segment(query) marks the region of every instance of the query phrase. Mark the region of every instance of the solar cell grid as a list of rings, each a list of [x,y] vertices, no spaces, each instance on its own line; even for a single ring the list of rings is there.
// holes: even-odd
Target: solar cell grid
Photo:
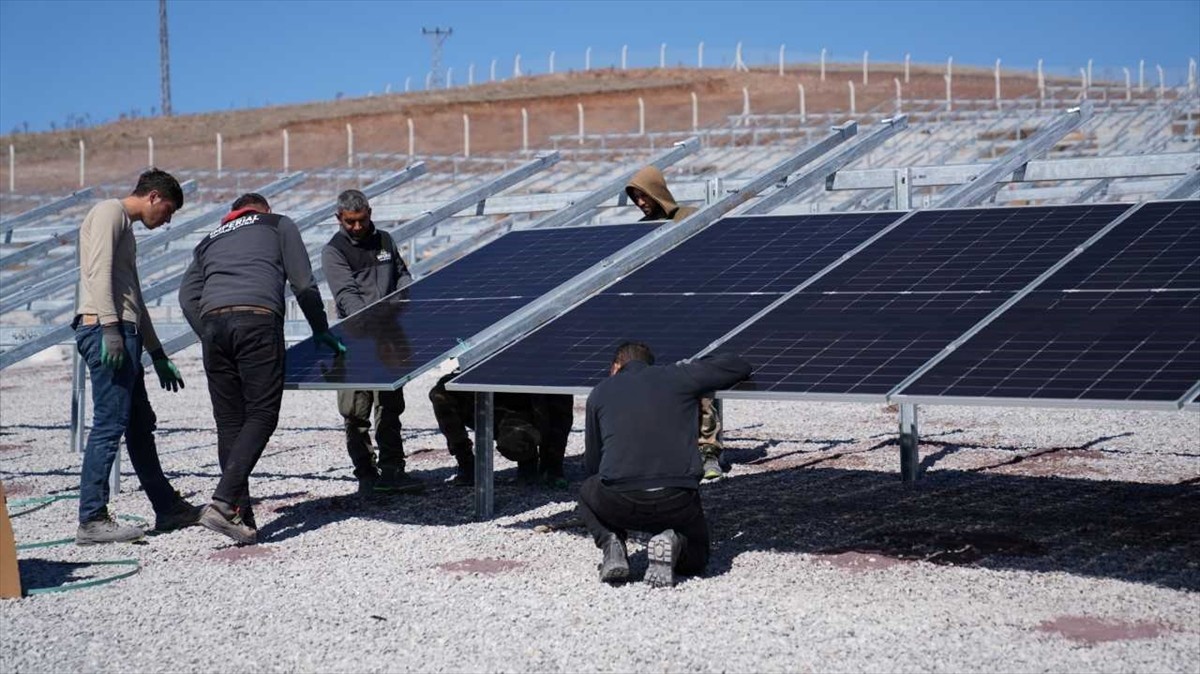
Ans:
[[[535,388],[539,387],[588,388],[606,376],[614,347],[626,339],[648,343],[662,363],[694,356],[697,352],[897,220],[899,212],[725,218],[632,273],[627,277],[456,379],[455,384],[475,387]]]
[[[1122,213],[1128,205],[953,210],[920,212],[726,342],[721,349],[744,354],[757,367],[751,378],[736,390],[800,394],[883,396],[940,351]]]
[[[656,225],[635,224],[517,232],[509,234],[341,322],[334,329],[348,347],[347,357],[334,361],[327,350],[317,350],[311,338],[288,349],[284,385],[293,388],[389,388],[469,338],[597,262],[654,230]]]
[[[1038,400],[1176,404],[1200,379],[1200,201],[1147,203],[964,344],[901,392],[905,397],[978,397]]]

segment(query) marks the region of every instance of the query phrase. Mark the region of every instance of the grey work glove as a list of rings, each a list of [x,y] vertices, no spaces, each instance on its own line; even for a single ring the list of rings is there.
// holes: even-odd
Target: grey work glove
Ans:
[[[101,360],[102,365],[114,370],[119,370],[124,363],[125,359],[124,337],[119,324],[102,325]]]

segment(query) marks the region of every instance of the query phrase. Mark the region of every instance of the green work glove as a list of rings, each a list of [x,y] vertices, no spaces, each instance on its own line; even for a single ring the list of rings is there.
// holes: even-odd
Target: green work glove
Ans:
[[[161,386],[163,389],[175,392],[186,387],[184,381],[179,371],[173,362],[168,358],[164,356],[153,360],[153,365]]]
[[[345,355],[347,350],[343,343],[331,332],[328,330],[314,333],[314,340],[318,346],[325,346],[331,349],[334,353],[334,357],[340,357]]]
[[[119,370],[124,363],[125,359],[124,337],[118,324],[102,325],[101,355],[100,359],[102,365],[114,370]]]

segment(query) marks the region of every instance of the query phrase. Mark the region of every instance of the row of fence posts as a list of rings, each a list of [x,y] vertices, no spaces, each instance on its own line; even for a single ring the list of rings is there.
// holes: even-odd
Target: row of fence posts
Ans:
[[[737,42],[734,59],[730,67],[739,71],[750,71],[742,56],[742,42]],[[825,47],[820,49],[818,62],[819,78],[823,83],[827,78],[826,62],[828,51]],[[786,44],[780,44],[778,51],[778,76],[786,76]],[[1189,59],[1188,87],[1191,92],[1195,90],[1197,77],[1195,59]],[[862,57],[862,85],[869,85],[869,51],[864,51]],[[514,78],[526,75],[521,64],[522,57],[519,52],[514,57],[512,73]],[[904,53],[903,84],[910,83],[911,53]],[[1145,91],[1145,59],[1139,61],[1139,94]],[[628,44],[624,44],[620,52],[620,70],[628,70]],[[660,43],[658,69],[667,68],[666,57],[667,43]],[[702,40],[697,46],[697,68],[703,68],[705,44]],[[584,71],[592,70],[592,47],[585,48]],[[1093,59],[1087,59],[1085,87],[1091,87]],[[548,74],[555,74],[556,51],[550,51],[548,59]],[[497,59],[492,59],[490,67],[490,81],[495,82],[497,78]],[[468,67],[467,86],[473,86],[475,66],[472,62]],[[448,68],[445,80],[447,89],[453,87],[453,68]],[[1039,90],[1044,89],[1044,79],[1042,75],[1042,60],[1038,59]],[[1165,88],[1164,75],[1161,65],[1156,65],[1160,78],[1160,89]],[[433,72],[426,73],[425,88],[429,89],[432,83]],[[951,76],[953,56],[947,58],[947,77]],[[406,77],[404,90],[410,92],[411,77]],[[390,94],[390,84],[384,91]]]
[[[945,110],[953,110],[953,56],[947,60],[945,75]],[[1090,59],[1086,68],[1080,68],[1080,99],[1087,99],[1092,85],[1092,62]],[[521,151],[529,153],[529,114],[527,108],[521,107]],[[997,58],[994,68],[994,101],[997,109],[1002,108],[1001,71],[1001,60]],[[86,144],[81,138],[78,142],[79,152],[79,185],[84,188],[86,176]],[[637,97],[638,136],[646,135],[646,110],[644,98]],[[347,167],[354,168],[354,137],[352,124],[346,123],[347,149]],[[577,139],[582,145],[586,138],[585,112],[584,105],[580,101],[577,105],[578,126]],[[290,172],[290,134],[285,128],[282,132],[283,158],[283,172]],[[463,113],[463,156],[470,158],[470,118],[468,113]],[[1037,86],[1040,103],[1044,103],[1047,90],[1041,58],[1037,64]],[[691,123],[693,133],[699,131],[699,99],[696,92],[690,92],[692,108]],[[416,156],[414,120],[408,117],[406,121],[409,158]],[[219,178],[223,173],[223,139],[221,133],[216,133],[216,173]],[[856,88],[854,80],[847,80],[849,116],[857,115]],[[807,123],[805,85],[798,83],[799,111],[800,124]],[[15,146],[9,144],[9,192],[15,192]],[[895,76],[895,113],[903,113],[903,86],[900,78]],[[752,113],[749,88],[743,87],[743,103],[741,116],[748,119]],[[1133,89],[1130,69],[1123,68],[1125,79],[1125,101],[1132,101]],[[1195,91],[1197,75],[1196,59],[1189,59],[1189,91]],[[1159,81],[1157,98],[1164,98],[1166,90],[1164,72],[1161,66],[1157,66]],[[148,155],[148,166],[155,166],[155,147],[153,137],[147,137]],[[1138,94],[1145,93],[1144,59],[1139,65]],[[863,55],[863,83],[867,84],[867,53]],[[909,62],[906,54],[904,83],[909,82]],[[822,66],[822,81],[826,80]]]

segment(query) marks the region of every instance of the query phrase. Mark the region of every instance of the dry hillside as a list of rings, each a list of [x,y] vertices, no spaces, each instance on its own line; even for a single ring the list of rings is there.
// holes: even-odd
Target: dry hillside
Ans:
[[[78,139],[86,141],[88,184],[124,180],[147,164],[147,135],[155,139],[155,163],[169,170],[214,168],[216,163],[215,134],[222,133],[224,165],[227,169],[282,169],[281,130],[289,130],[291,169],[308,169],[345,162],[347,123],[352,124],[357,151],[407,153],[407,118],[414,120],[416,153],[450,155],[462,152],[462,114],[470,115],[472,154],[509,152],[521,148],[521,108],[529,111],[531,148],[548,147],[550,136],[577,132],[577,102],[584,105],[588,133],[637,131],[637,98],[645,99],[647,131],[687,129],[691,123],[691,91],[699,95],[700,125],[715,125],[742,111],[744,86],[750,93],[752,113],[781,113],[798,111],[798,84],[804,84],[808,112],[848,110],[848,80],[854,81],[859,114],[895,97],[895,77],[902,77],[900,66],[882,64],[872,68],[869,85],[863,85],[858,65],[829,65],[826,82],[820,82],[815,66],[794,67],[784,76],[763,70],[741,73],[728,70],[686,69],[599,70],[539,76],[439,91],[382,95],[355,99],[213,113],[119,121],[88,129],[4,136],[0,142],[15,145],[17,192],[59,193],[78,185]],[[958,68],[954,80],[954,98],[985,99],[994,95],[991,70]],[[904,86],[904,99],[938,99],[945,95],[942,69],[913,67],[910,83]],[[1037,94],[1033,74],[1014,72],[1002,77],[1005,98]],[[8,166],[0,166],[0,184],[8,183]]]

